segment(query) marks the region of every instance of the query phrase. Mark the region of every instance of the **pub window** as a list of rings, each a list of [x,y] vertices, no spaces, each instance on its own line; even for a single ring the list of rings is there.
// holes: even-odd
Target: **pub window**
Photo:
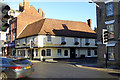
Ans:
[[[52,37],[51,36],[47,36],[47,42],[51,42],[52,41]]]
[[[91,56],[91,51],[92,50],[88,49],[87,54],[87,56]]]
[[[47,55],[47,56],[51,56],[51,49],[46,49]]]
[[[61,49],[57,49],[57,56],[62,56],[62,50]]]
[[[45,50],[42,50],[42,56],[45,56]]]
[[[36,49],[36,56],[38,56],[38,49]]]
[[[64,52],[64,56],[68,56],[68,50],[65,50]]]

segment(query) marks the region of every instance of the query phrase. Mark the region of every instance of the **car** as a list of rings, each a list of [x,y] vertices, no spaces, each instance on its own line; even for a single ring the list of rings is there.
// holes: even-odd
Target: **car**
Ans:
[[[0,57],[0,72],[1,70],[0,74],[0,78],[1,80],[16,79],[30,76],[31,75],[34,73],[34,67],[32,63],[26,58],[20,57]]]

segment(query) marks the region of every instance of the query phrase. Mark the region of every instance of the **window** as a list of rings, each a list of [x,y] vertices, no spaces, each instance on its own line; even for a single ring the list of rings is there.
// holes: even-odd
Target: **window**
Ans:
[[[95,48],[94,53],[94,55],[97,55],[97,50]]]
[[[11,34],[9,34],[9,41],[11,41]]]
[[[51,49],[46,49],[47,55],[47,56],[51,56]]]
[[[115,60],[114,55],[115,51],[115,47],[108,47],[108,60]]]
[[[16,33],[13,33],[13,40],[15,40]]]
[[[61,37],[61,42],[65,42],[65,37]]]
[[[8,61],[4,60],[2,60],[2,64],[9,64]]]
[[[65,50],[64,52],[64,56],[68,56],[68,50]]]
[[[85,39],[85,43],[89,43],[89,39]]]
[[[27,45],[27,38],[25,38],[25,42]]]
[[[87,54],[88,57],[91,56],[91,50],[89,48]]]
[[[113,16],[113,3],[107,3],[106,6],[106,15],[109,16]]]
[[[52,40],[51,36],[47,36],[47,42],[51,42]]]
[[[33,41],[35,41],[35,36],[33,36]]]
[[[38,49],[36,49],[36,56],[38,56]]]
[[[78,42],[78,38],[74,38],[74,42]]]
[[[25,50],[20,50],[20,55],[18,56],[25,56]]]
[[[45,50],[42,50],[42,54],[40,55],[45,56]]]
[[[61,49],[57,49],[57,56],[62,56],[62,50]]]
[[[109,39],[114,38],[114,25],[113,24],[109,24],[108,26],[107,24],[107,29],[109,33],[109,38],[108,36]]]
[[[95,39],[95,44],[97,44],[97,39]]]

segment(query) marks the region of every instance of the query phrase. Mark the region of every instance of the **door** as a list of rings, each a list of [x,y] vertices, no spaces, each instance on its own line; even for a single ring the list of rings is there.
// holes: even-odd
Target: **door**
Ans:
[[[74,59],[75,57],[76,59],[75,49],[76,48],[70,48],[70,58]]]
[[[34,56],[34,49],[29,49],[29,52],[28,50],[29,54],[30,60],[33,60]]]

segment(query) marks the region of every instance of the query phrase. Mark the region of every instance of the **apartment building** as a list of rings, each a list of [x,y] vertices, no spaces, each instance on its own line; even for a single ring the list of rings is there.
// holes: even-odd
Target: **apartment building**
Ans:
[[[96,32],[92,30],[91,25],[91,20],[88,20],[89,24],[89,25],[87,23],[83,22],[72,21],[60,20],[45,18],[46,19],[42,19],[31,24],[26,25],[25,29],[18,35],[15,41],[16,45],[15,44],[16,52],[16,56],[24,56],[29,58],[31,55],[31,53],[33,58],[37,58],[42,59],[40,58],[48,59],[65,58],[73,58],[90,57],[97,57],[97,53],[96,38],[97,37]],[[90,25],[90,27],[88,26]]]
[[[108,44],[107,42],[106,47],[104,44],[99,44],[98,47],[98,62],[100,65],[101,66],[105,66],[106,62],[106,60],[105,62],[106,57],[105,55],[107,50],[108,55],[108,61],[107,59],[108,67],[120,66],[120,26],[119,28],[120,22],[120,4],[119,0],[115,2],[116,1],[110,0],[106,0],[98,2],[100,1],[98,0],[96,1],[99,1],[95,3],[100,6],[95,8],[97,8],[97,38],[98,42],[101,42],[102,43],[102,36],[103,32],[102,34],[103,29],[107,29],[109,33],[108,36]]]

